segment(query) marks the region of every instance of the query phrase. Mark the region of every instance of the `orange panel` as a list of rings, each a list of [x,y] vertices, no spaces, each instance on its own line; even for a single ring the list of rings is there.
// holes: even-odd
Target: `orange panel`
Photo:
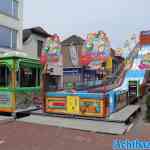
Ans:
[[[0,112],[6,112],[11,113],[9,112],[14,112],[12,108],[4,108],[2,109],[1,107]]]
[[[146,44],[150,44],[150,36],[141,36],[140,39],[140,44],[142,45]]]
[[[65,113],[67,111],[60,109],[46,109],[47,114],[48,112],[51,113]]]
[[[100,101],[101,111],[101,115],[104,117],[106,117],[107,113],[107,107],[106,100],[102,100]]]

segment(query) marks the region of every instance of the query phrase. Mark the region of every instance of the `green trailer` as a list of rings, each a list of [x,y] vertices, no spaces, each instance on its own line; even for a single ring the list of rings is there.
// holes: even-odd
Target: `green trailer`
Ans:
[[[40,76],[42,68],[42,67],[39,60],[38,59],[30,58],[24,53],[16,52],[9,53],[9,52],[2,55],[1,54],[0,61],[0,112],[4,112],[15,113],[15,112],[29,110],[36,109],[41,106],[40,91]]]

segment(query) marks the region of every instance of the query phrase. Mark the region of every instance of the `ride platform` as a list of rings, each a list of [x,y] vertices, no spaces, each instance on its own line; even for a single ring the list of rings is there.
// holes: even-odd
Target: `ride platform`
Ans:
[[[130,127],[131,119],[136,114],[140,111],[140,106],[138,105],[129,105],[119,111],[115,113],[114,113],[107,118],[81,118],[78,116],[71,116],[67,117],[66,115],[50,114],[46,113],[42,113],[42,111],[37,111],[31,112],[31,115],[27,117],[19,119],[18,121],[31,123],[47,125],[52,126],[65,128],[74,129],[85,131],[95,132],[99,133],[112,134],[121,135],[126,133]]]
[[[119,135],[124,134],[128,129],[129,127],[130,126],[123,123],[108,122],[102,121],[88,120],[78,119],[68,118],[56,117],[44,116],[36,115],[32,115],[27,117],[19,119],[16,121],[31,123],[39,124],[44,125],[53,126],[63,128],[75,129],[77,130],[86,131],[109,134]]]

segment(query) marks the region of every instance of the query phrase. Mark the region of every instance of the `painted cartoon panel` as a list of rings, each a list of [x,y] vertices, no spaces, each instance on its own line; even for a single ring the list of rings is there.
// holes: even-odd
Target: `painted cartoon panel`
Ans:
[[[82,53],[80,59],[80,63],[83,65],[85,65],[93,69],[98,69],[103,66],[102,65],[102,64],[107,61],[110,56],[111,56],[110,47],[110,42],[106,33],[102,31],[98,32],[90,33],[88,34],[83,47]]]
[[[87,99],[83,100],[85,99],[81,100],[80,105],[80,111],[82,114],[87,113],[100,113],[101,112],[100,101],[98,100],[85,100]]]

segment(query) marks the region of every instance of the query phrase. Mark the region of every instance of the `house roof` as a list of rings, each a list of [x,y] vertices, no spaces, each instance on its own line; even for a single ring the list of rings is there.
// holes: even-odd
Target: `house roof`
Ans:
[[[40,36],[45,37],[45,38],[51,36],[50,34],[45,31],[42,27],[32,27],[34,28],[24,29],[23,32],[23,42],[24,42],[29,38],[31,34],[36,34]]]
[[[73,45],[83,45],[84,41],[81,37],[76,35],[73,35],[69,37],[63,41],[61,43],[62,46],[68,46],[72,44]]]

